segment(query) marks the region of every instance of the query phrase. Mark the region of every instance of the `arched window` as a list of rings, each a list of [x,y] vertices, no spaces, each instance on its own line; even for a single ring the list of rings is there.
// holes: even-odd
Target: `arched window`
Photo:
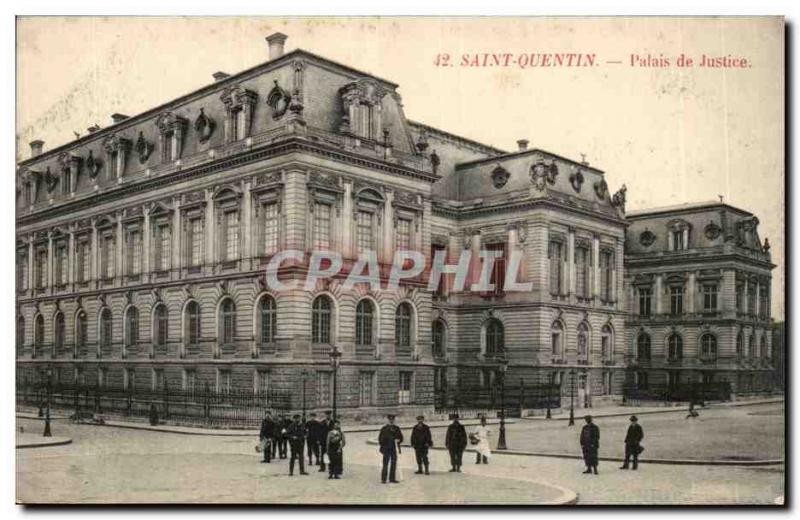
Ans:
[[[562,325],[560,321],[554,321],[551,327],[551,351],[553,356],[563,356],[563,352],[564,330]]]
[[[137,307],[130,306],[126,313],[125,332],[125,346],[128,347],[133,346],[138,342],[139,336],[139,315]]]
[[[609,324],[605,324],[601,330],[601,355],[604,360],[608,360],[612,359],[614,347],[613,346],[613,332]]]
[[[221,343],[226,344],[233,343],[235,335],[236,307],[232,299],[228,298],[221,303],[220,310],[220,320],[221,332],[220,330]]]
[[[155,345],[163,346],[167,344],[168,340],[168,314],[166,305],[160,304],[155,308],[153,323],[153,338]]]
[[[412,309],[410,303],[404,302],[399,304],[396,310],[395,321],[395,341],[397,346],[404,347],[410,347],[411,343],[411,335]]]
[[[272,343],[275,341],[277,325],[277,312],[275,299],[268,295],[264,295],[260,300],[259,305],[259,337],[262,344]]]
[[[578,326],[577,337],[577,356],[584,358],[588,357],[588,347],[589,339],[588,326],[583,322]]]
[[[191,301],[186,305],[185,316],[185,324],[186,330],[185,332],[186,344],[191,345],[195,345],[199,343],[200,339],[200,309],[199,304],[195,301]]]
[[[744,336],[742,330],[737,334],[736,343],[736,353],[739,358],[745,357],[744,346]]]
[[[40,314],[36,316],[34,324],[34,356],[38,354],[44,343],[44,321],[43,316]]]
[[[756,357],[756,351],[755,336],[756,335],[752,334],[749,336],[748,347],[748,354],[750,358]]]
[[[701,349],[700,354],[702,358],[708,360],[712,360],[716,359],[717,355],[717,342],[715,336],[707,333],[702,336],[700,341]]]
[[[651,356],[651,340],[649,335],[645,333],[641,333],[637,339],[637,359],[642,360],[650,360]]]
[[[683,355],[683,344],[682,337],[678,334],[674,333],[669,336],[668,341],[668,359],[672,361],[677,361],[682,359]]]
[[[75,344],[76,348],[81,348],[86,346],[87,342],[87,317],[85,311],[82,310],[77,313],[75,323]]]
[[[495,356],[503,354],[504,350],[504,328],[502,322],[495,318],[491,318],[487,321],[486,328],[486,347],[485,356]]]
[[[314,300],[312,307],[312,343],[330,343],[331,339],[331,313],[332,307],[330,299],[327,296],[321,295]]]
[[[105,308],[101,311],[100,320],[98,346],[107,348],[111,346],[112,336],[112,317],[110,309]]]
[[[16,346],[19,351],[23,350],[24,345],[25,333],[25,321],[24,317],[20,315],[17,319],[16,324]]]
[[[65,335],[65,320],[63,312],[58,312],[55,317],[54,322],[54,336],[53,355],[55,356],[57,352],[63,348]]]
[[[432,349],[434,357],[443,357],[445,353],[446,330],[444,322],[439,318],[432,323]]]
[[[355,340],[357,345],[371,345],[373,342],[373,322],[374,308],[372,302],[366,299],[363,299],[357,303],[356,312],[356,323]]]

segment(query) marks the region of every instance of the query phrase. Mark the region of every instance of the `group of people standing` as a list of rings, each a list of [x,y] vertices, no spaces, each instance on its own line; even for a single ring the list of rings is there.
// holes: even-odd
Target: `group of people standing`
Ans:
[[[580,436],[580,443],[583,457],[586,467],[584,474],[592,474],[597,475],[598,471],[600,431],[598,426],[594,423],[591,415],[584,416],[585,424],[582,429]],[[625,448],[625,456],[623,464],[619,469],[630,469],[632,459],[632,470],[638,470],[638,457],[644,449],[641,445],[644,435],[642,427],[638,423],[638,419],[634,414],[630,418],[630,424],[628,428],[624,442]]]
[[[345,444],[345,438],[338,420],[332,419],[331,412],[325,412],[325,417],[319,420],[313,412],[305,423],[299,414],[295,414],[290,421],[286,414],[273,419],[271,412],[267,411],[261,424],[259,449],[263,454],[263,463],[270,463],[274,458],[287,459],[287,443],[289,448],[289,475],[293,477],[295,464],[297,460],[300,475],[309,475],[306,471],[304,449],[308,447],[308,464],[319,466],[319,472],[326,471],[325,457],[328,456],[328,479],[339,479],[343,471],[343,451]]]
[[[451,415],[452,422],[446,430],[445,445],[449,453],[451,466],[450,472],[461,472],[463,453],[468,445],[468,437],[476,447],[476,464],[488,464],[491,453],[489,438],[491,431],[487,425],[486,418],[482,416],[480,425],[468,436],[464,425],[460,423],[458,414]],[[397,457],[401,452],[401,444],[404,439],[401,429],[395,423],[395,415],[387,415],[387,423],[380,431],[378,439],[379,448],[382,456],[381,483],[398,483],[396,476]],[[430,475],[429,449],[433,447],[433,442],[430,428],[425,422],[424,416],[420,415],[417,419],[417,423],[412,429],[410,443],[415,453],[415,457],[418,468],[415,474]]]

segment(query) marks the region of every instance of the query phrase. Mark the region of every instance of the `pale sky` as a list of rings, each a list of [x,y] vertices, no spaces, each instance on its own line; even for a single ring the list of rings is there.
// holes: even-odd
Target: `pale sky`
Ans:
[[[68,142],[92,124],[109,125],[111,113],[136,114],[213,82],[214,71],[235,73],[267,60],[266,36],[278,30],[288,35],[286,50],[301,48],[399,84],[407,117],[507,150],[516,150],[516,139],[527,138],[532,146],[578,160],[583,153],[592,165],[604,170],[611,192],[627,184],[628,210],[723,198],[759,216],[759,234],[770,239],[773,264],[773,317],[784,317],[784,29],[780,18],[422,18],[62,18],[20,18],[18,24],[17,126],[19,158],[29,158],[29,140],[44,139],[46,150]],[[458,67],[463,53],[596,53],[597,66],[584,68]],[[744,57],[752,64],[748,68],[679,68],[673,65],[681,53],[699,60],[701,55]],[[668,58],[673,66],[664,68],[630,66],[630,54]],[[449,53],[457,66],[437,67],[434,63],[438,53]]]

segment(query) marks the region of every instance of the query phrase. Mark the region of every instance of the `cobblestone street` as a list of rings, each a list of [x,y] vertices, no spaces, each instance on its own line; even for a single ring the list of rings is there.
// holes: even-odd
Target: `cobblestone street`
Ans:
[[[254,450],[255,438],[187,435],[83,425],[72,425],[63,420],[54,422],[54,434],[72,437],[71,445],[17,451],[17,497],[20,502],[102,503],[115,502],[289,503],[294,504],[330,503],[417,504],[542,504],[569,498],[562,488],[576,492],[579,504],[772,504],[783,491],[783,466],[739,467],[667,465],[642,465],[638,472],[620,471],[615,463],[601,463],[599,476],[583,475],[580,460],[508,455],[494,456],[488,466],[475,465],[472,453],[465,454],[464,474],[450,474],[447,452],[436,450],[430,455],[434,474],[428,477],[412,474],[415,469],[413,450],[405,449],[400,457],[401,483],[397,485],[380,485],[378,448],[366,442],[376,436],[374,432],[347,433],[345,473],[341,481],[331,481],[314,469],[309,476],[288,477],[288,460],[262,464]],[[18,419],[26,432],[40,431],[41,421]]]

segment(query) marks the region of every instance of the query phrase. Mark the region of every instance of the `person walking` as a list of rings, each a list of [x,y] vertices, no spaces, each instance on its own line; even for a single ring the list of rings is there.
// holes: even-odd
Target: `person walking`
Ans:
[[[487,421],[485,415],[481,415],[480,421],[480,425],[478,425],[472,433],[477,440],[476,449],[476,464],[488,464],[489,458],[491,455],[491,451],[489,439],[492,430],[487,425]]]
[[[328,469],[329,467],[329,479],[339,479],[343,471],[343,449],[345,445],[345,437],[342,431],[340,422],[337,420],[333,422],[331,430],[328,432],[325,444],[329,460]]]
[[[270,463],[272,458],[274,457],[273,446],[276,424],[272,416],[270,411],[266,411],[264,419],[262,420],[259,437],[263,455],[262,463]]]
[[[644,436],[642,427],[638,423],[638,419],[634,414],[630,418],[630,424],[628,428],[624,442],[625,446],[625,457],[624,462],[620,469],[629,469],[629,462],[632,457],[632,469],[637,471],[638,463],[638,456],[643,450],[640,444]]]
[[[403,436],[399,427],[394,424],[395,416],[391,414],[387,416],[387,422],[380,431],[378,440],[382,457],[381,482],[385,484],[387,481],[387,471],[389,483],[397,483],[396,474],[397,459],[400,451],[400,445],[403,441]]]
[[[431,432],[429,426],[424,423],[424,416],[417,416],[417,423],[412,430],[410,442],[415,452],[416,462],[419,468],[414,474],[423,474],[423,466],[424,468],[424,474],[429,475],[429,464],[428,451],[433,445]]]
[[[585,463],[587,469],[582,473],[587,474],[594,472],[596,476],[598,473],[598,456],[600,433],[598,426],[592,422],[592,416],[587,414],[584,418],[586,423],[581,430],[580,441],[583,456]]]
[[[325,457],[327,450],[327,436],[333,426],[332,411],[325,411],[325,418],[320,422],[318,434],[319,466],[319,472],[323,472],[326,470]]]
[[[304,466],[304,456],[303,452],[306,441],[306,429],[299,414],[295,414],[292,422],[287,429],[286,436],[288,439],[290,450],[289,475],[293,477],[294,464],[295,460],[298,460],[301,475],[308,475]]]
[[[467,445],[467,435],[464,426],[460,423],[458,414],[453,414],[452,417],[453,422],[447,428],[445,445],[450,455],[451,465],[452,466],[450,472],[461,472],[462,459],[463,453]]]
[[[316,457],[316,465],[320,465],[320,450],[321,440],[320,438],[322,427],[321,423],[316,419],[316,414],[312,412],[309,416],[309,419],[306,423],[307,437],[308,465],[311,466],[314,464],[313,457]]]

